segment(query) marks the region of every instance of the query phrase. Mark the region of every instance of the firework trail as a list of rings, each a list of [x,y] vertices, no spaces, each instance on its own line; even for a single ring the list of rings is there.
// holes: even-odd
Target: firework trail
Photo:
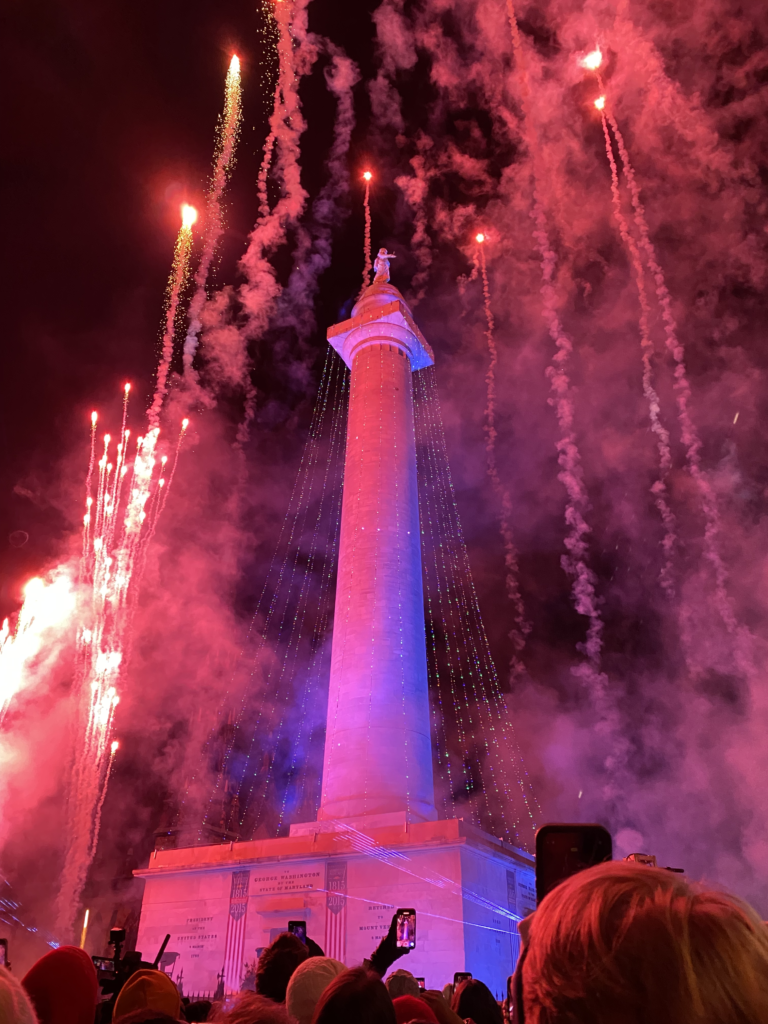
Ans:
[[[589,619],[586,642],[579,646],[589,661],[577,671],[584,675],[599,701],[604,697],[606,680],[599,670],[602,642],[603,626],[596,593],[596,576],[587,563],[588,554],[587,537],[591,531],[585,517],[589,504],[583,477],[582,463],[574,429],[574,407],[567,367],[574,346],[562,326],[557,310],[557,299],[554,283],[557,258],[550,242],[545,213],[539,193],[539,182],[542,177],[538,167],[537,151],[529,131],[524,129],[533,166],[533,234],[542,264],[542,312],[551,337],[555,343],[556,352],[547,370],[552,396],[549,401],[555,409],[561,437],[556,446],[560,468],[558,477],[565,487],[568,498],[565,517],[569,532],[565,539],[567,554],[562,557],[563,568],[573,580],[572,591],[576,611]],[[530,93],[524,52],[512,0],[506,0],[515,60],[521,78],[524,124],[529,123]]]
[[[262,161],[257,179],[257,192],[259,199],[259,216],[264,219],[269,213],[269,205],[267,187],[268,176],[271,166],[276,137],[274,129],[271,129],[265,143]]]
[[[343,217],[347,214],[350,185],[348,162],[349,147],[355,120],[353,87],[360,79],[358,66],[326,39],[323,44],[333,59],[325,71],[326,84],[336,100],[336,112],[333,139],[326,166],[327,180],[313,201],[309,223],[306,227],[300,225],[297,231],[298,240],[294,256],[294,267],[280,301],[280,307],[272,326],[294,328],[300,344],[316,329],[315,304],[320,274],[330,266],[334,233]],[[371,171],[365,171],[364,180],[372,178]]]
[[[247,332],[249,337],[259,336],[268,325],[270,315],[281,289],[268,256],[285,241],[288,226],[297,222],[305,207],[307,194],[300,182],[299,139],[305,128],[298,92],[297,56],[291,29],[296,31],[300,44],[305,32],[306,0],[290,0],[275,5],[273,11],[278,30],[277,53],[279,66],[274,108],[270,123],[271,148],[268,140],[260,176],[260,198],[263,210],[250,236],[247,250],[239,263],[247,279],[238,292],[248,321]],[[266,183],[273,151],[276,171],[281,180],[282,193],[273,209],[269,209],[266,190]],[[302,73],[308,71],[315,54],[313,47],[308,47],[312,52],[302,60]]]
[[[659,457],[659,478],[651,487],[655,502],[665,528],[663,543],[664,561],[660,576],[661,585],[670,597],[674,595],[674,584],[672,576],[672,560],[676,544],[676,520],[668,502],[666,480],[672,464],[669,433],[660,420],[660,400],[654,386],[652,361],[654,347],[650,334],[650,307],[645,284],[645,272],[637,245],[629,230],[622,208],[617,166],[615,160],[604,107],[605,97],[600,97],[595,103],[596,108],[600,111],[608,161],[610,165],[612,201],[620,235],[629,252],[637,287],[640,307],[639,325],[640,329],[642,357],[642,382],[643,392],[648,404],[651,427],[656,437]]]
[[[141,571],[157,520],[168,496],[161,473],[167,459],[156,454],[160,429],[156,425],[136,441],[134,459],[128,459],[127,405],[130,386],[125,387],[121,434],[112,459],[112,436],[105,434],[103,452],[98,462],[95,506],[88,493],[83,524],[84,557],[80,576],[80,606],[77,613],[76,664],[73,692],[78,718],[77,739],[69,792],[67,844],[57,907],[58,932],[68,935],[77,912],[80,895],[96,848],[110,771],[117,747],[112,739],[115,712],[120,700],[118,689],[128,661],[131,626]],[[157,511],[149,527],[147,510],[154,502]],[[185,420],[176,450],[177,457],[186,426]]]
[[[433,173],[427,169],[425,156],[420,153],[409,160],[414,172],[413,176],[400,176],[394,180],[405,196],[414,213],[414,229],[411,241],[411,247],[419,268],[412,280],[413,295],[409,297],[409,302],[415,306],[426,294],[426,287],[432,262],[432,248],[428,230],[428,220],[426,203],[429,187],[429,180]],[[431,145],[431,140],[424,138],[419,143],[420,148],[427,150]]]
[[[742,671],[751,671],[750,658],[727,591],[727,572],[719,550],[720,520],[716,496],[708,479],[701,467],[701,442],[689,408],[691,392],[686,370],[684,347],[678,336],[676,320],[672,311],[672,300],[650,235],[637,181],[622,134],[614,116],[609,112],[605,116],[615,139],[631,199],[638,238],[655,285],[655,291],[665,329],[665,343],[675,362],[674,381],[682,440],[686,451],[688,470],[698,487],[705,521],[704,540],[704,553],[712,568],[715,580],[715,604],[727,631],[736,639],[736,651]]]
[[[207,298],[206,290],[211,264],[224,229],[222,209],[222,197],[235,162],[235,156],[242,118],[242,102],[239,59],[235,54],[231,60],[225,83],[225,103],[218,127],[213,172],[206,204],[205,231],[203,249],[194,278],[195,289],[189,307],[187,332],[184,344],[183,357],[184,375],[189,380],[195,380],[193,364],[201,328],[201,314]]]
[[[365,182],[364,205],[365,225],[363,249],[363,261],[362,284],[358,298],[362,297],[363,293],[370,283],[372,269],[371,252],[371,223],[370,200],[370,184],[373,174],[369,171],[365,171],[363,175]]]
[[[516,678],[525,671],[519,657],[525,645],[525,638],[532,628],[526,616],[518,579],[519,572],[518,557],[511,527],[512,505],[508,489],[501,484],[496,458],[496,369],[498,361],[498,354],[495,338],[495,324],[491,306],[491,299],[484,246],[485,234],[477,233],[476,238],[478,245],[476,253],[482,280],[486,329],[485,333],[490,357],[486,378],[487,394],[485,421],[487,472],[500,503],[499,525],[505,551],[506,583],[507,595],[512,605],[515,625],[509,634],[514,650],[510,666],[512,677]]]
[[[95,854],[100,830],[103,807],[106,797],[109,782],[116,753],[119,748],[119,742],[115,739],[110,745],[110,755],[104,775],[103,783],[94,815],[94,822],[91,848],[89,852],[89,863],[92,861]]]
[[[175,323],[180,299],[189,276],[189,265],[193,239],[192,234],[192,226],[197,218],[197,211],[186,203],[182,208],[182,222],[174,250],[172,269],[167,288],[165,327],[162,342],[161,355],[157,373],[157,382],[152,403],[148,412],[150,426],[156,427],[159,422],[161,408],[167,392],[167,381],[173,354],[175,331]]]
[[[90,544],[90,534],[91,508],[93,503],[92,492],[92,482],[95,459],[96,429],[98,414],[94,411],[91,416],[90,454],[86,480],[86,512],[84,518],[83,543],[82,549],[81,574],[84,569],[84,559],[86,559]]]

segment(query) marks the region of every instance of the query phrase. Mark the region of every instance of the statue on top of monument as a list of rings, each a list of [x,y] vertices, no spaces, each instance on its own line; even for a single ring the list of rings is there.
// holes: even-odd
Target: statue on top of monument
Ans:
[[[395,254],[387,252],[386,247],[381,247],[374,261],[374,270],[375,272],[374,283],[389,283],[390,279],[390,266],[389,262],[392,258],[396,258]]]

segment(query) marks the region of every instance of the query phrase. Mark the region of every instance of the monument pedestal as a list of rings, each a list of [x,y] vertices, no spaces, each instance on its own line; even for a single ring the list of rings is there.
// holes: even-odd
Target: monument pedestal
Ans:
[[[535,907],[533,860],[528,854],[488,835],[460,819],[415,823],[395,814],[343,822],[320,821],[292,826],[290,837],[183,849],[154,851],[147,868],[134,873],[146,881],[137,948],[153,954],[167,933],[172,934],[167,950],[179,953],[172,975],[186,993],[214,992],[223,973],[226,992],[238,992],[248,968],[265,946],[293,920],[306,920],[308,933],[329,955],[353,967],[370,955],[386,932],[395,908],[415,907],[417,918],[417,947],[398,963],[433,988],[442,988],[457,971],[470,971],[501,998],[519,949],[516,921]]]

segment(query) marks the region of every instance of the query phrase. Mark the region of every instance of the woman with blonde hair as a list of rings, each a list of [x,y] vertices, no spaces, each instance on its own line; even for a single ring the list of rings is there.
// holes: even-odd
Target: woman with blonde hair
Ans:
[[[567,879],[548,894],[524,928],[526,943],[516,972],[514,1018],[520,1024],[763,1024],[768,1021],[768,931],[751,907],[732,896],[693,884],[677,873],[627,862],[610,862],[593,867]]]

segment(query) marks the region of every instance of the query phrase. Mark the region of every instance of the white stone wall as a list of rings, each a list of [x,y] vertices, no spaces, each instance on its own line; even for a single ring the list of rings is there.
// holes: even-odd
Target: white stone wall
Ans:
[[[410,360],[399,347],[378,341],[357,351],[352,368],[339,558],[320,819],[345,818],[406,810],[412,820],[435,819],[425,636]]]

